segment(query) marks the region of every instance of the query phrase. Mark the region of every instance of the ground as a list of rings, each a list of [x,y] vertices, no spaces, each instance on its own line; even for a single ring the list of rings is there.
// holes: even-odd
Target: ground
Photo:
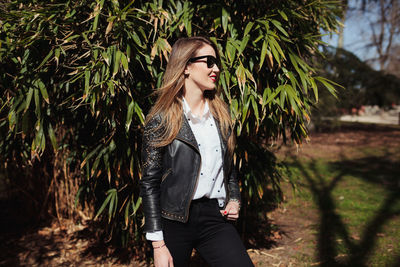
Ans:
[[[149,266],[147,262],[130,257],[128,251],[116,251],[109,247],[97,245],[95,241],[95,233],[91,233],[84,225],[76,225],[71,222],[64,222],[62,227],[57,221],[53,224],[39,229],[30,229],[22,234],[3,234],[0,238],[0,248],[2,252],[0,258],[0,266]],[[316,205],[304,198],[298,197],[289,183],[285,183],[283,187],[285,195],[285,201],[267,215],[272,230],[266,236],[271,245],[267,248],[252,248],[248,250],[250,256],[256,266],[274,266],[278,267],[299,266],[320,266],[322,262],[316,257],[315,247],[318,242],[318,235],[315,230],[321,215]],[[340,158],[354,158],[361,157],[361,149],[367,145],[369,149],[386,147],[385,152],[392,153],[393,144],[400,145],[400,128],[381,128],[372,126],[367,128],[355,129],[344,129],[340,131],[328,133],[312,133],[309,142],[300,147],[292,146],[275,146],[278,156],[281,160],[292,159],[315,159],[324,157],[334,161]],[[360,240],[359,236],[352,234],[350,240]],[[345,251],[343,254],[338,253],[334,255],[336,259],[346,255]],[[202,266],[202,260],[197,260],[194,266]],[[393,253],[393,245],[388,244],[388,251]],[[395,184],[388,184],[392,186],[400,186]],[[378,236],[383,234],[377,232]]]

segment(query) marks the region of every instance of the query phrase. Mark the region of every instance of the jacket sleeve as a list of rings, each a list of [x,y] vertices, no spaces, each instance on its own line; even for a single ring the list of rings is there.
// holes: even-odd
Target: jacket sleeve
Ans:
[[[142,177],[140,181],[140,197],[141,195],[145,219],[144,232],[153,232],[162,230],[161,221],[160,194],[160,190],[161,178],[163,169],[162,164],[162,159],[163,147],[155,147],[152,142],[160,136],[161,130],[159,126],[161,121],[160,117],[155,117],[146,124],[143,135],[142,146],[142,152],[141,156],[142,160]]]
[[[230,170],[228,176],[228,183],[229,197],[228,201],[235,199],[236,200],[240,203],[241,201],[240,191],[238,182],[237,173],[238,173],[235,164],[233,163],[233,159],[231,159],[231,163]]]

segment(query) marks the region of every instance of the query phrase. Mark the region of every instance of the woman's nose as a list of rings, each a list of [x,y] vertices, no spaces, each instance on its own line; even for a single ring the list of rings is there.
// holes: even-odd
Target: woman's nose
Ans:
[[[214,64],[213,69],[214,72],[219,73],[220,71],[220,70],[217,64]]]

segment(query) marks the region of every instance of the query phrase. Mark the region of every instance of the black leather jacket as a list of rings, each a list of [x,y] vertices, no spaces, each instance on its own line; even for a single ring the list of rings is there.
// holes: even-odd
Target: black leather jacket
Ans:
[[[183,114],[182,126],[178,134],[172,143],[164,147],[158,148],[153,146],[152,143],[160,134],[162,130],[158,127],[161,121],[161,117],[157,116],[150,120],[145,127],[142,146],[142,177],[140,183],[140,188],[145,218],[145,223],[144,232],[151,232],[162,230],[161,221],[161,216],[165,218],[182,222],[187,222],[189,214],[189,208],[194,195],[198,180],[201,162],[201,158],[197,142],[188,122]],[[233,161],[226,151],[227,147],[227,143],[222,137],[218,121],[216,121],[218,132],[221,142],[221,147],[223,162],[224,183],[227,195],[226,203],[231,199],[241,200],[236,171],[233,165]]]

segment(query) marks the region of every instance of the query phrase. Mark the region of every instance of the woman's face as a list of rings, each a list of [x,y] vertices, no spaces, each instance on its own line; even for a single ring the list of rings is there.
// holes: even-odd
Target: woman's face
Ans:
[[[190,87],[194,86],[197,87],[203,91],[206,90],[211,90],[215,89],[216,83],[218,80],[220,70],[217,65],[218,64],[213,64],[216,57],[216,54],[212,46],[206,44],[199,49],[198,49],[196,53],[185,69],[185,73],[187,74],[187,80],[186,87],[190,86]],[[195,59],[203,56],[211,56],[214,58],[207,58],[207,57]]]

